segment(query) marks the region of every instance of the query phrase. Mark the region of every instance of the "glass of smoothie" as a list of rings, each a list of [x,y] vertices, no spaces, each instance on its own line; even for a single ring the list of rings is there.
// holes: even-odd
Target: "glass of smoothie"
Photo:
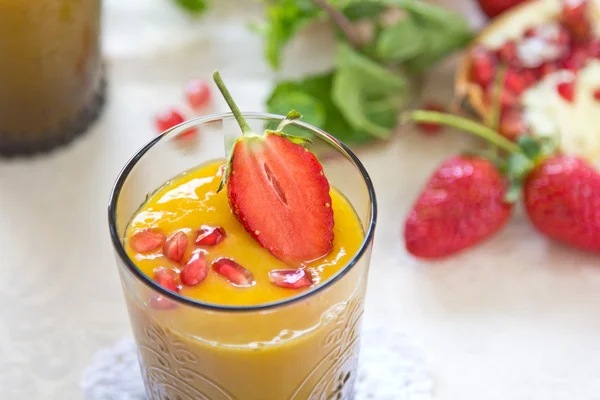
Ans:
[[[295,137],[310,137],[313,142],[302,151],[313,152],[323,169],[318,173],[329,181],[330,200],[321,206],[333,209],[333,237],[329,251],[321,257],[292,266],[273,248],[267,249],[261,232],[248,230],[250,214],[231,201],[231,185],[220,189],[224,174],[240,174],[239,170],[228,170],[227,163],[239,154],[230,155],[232,144],[241,131],[233,115],[229,113],[196,118],[165,132],[144,146],[127,164],[119,176],[112,192],[109,207],[109,225],[148,397],[152,400],[260,400],[353,399],[360,342],[360,326],[376,218],[376,200],[371,180],[357,157],[342,143],[316,127],[277,115],[245,112],[243,116],[255,133],[278,126],[285,120],[283,131]],[[293,207],[292,188],[280,175],[272,182],[283,205]],[[277,206],[267,209],[261,226],[272,227],[285,223]],[[181,146],[180,135],[193,127],[201,131],[200,140]],[[320,212],[306,205],[306,225]],[[260,204],[260,194],[254,194],[249,200],[250,208]],[[303,247],[305,243],[294,242],[295,234],[282,238]],[[242,180],[242,184],[252,188],[254,180]],[[289,168],[292,173],[301,174],[302,168]],[[295,157],[282,158],[293,165]],[[269,178],[275,174],[263,165]]]
[[[101,13],[101,0],[0,0],[0,156],[15,156],[45,151],[67,142],[86,130],[99,114],[104,103],[105,88],[100,47]]]

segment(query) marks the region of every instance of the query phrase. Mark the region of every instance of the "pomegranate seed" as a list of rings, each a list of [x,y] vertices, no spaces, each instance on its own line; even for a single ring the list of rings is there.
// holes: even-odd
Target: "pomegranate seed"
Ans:
[[[561,21],[575,40],[585,40],[589,38],[591,34],[591,25],[588,16],[588,5],[586,0],[571,0],[563,2],[563,8],[560,17]]]
[[[523,120],[522,113],[518,110],[513,108],[503,109],[500,116],[499,125],[499,130],[501,134],[510,139],[513,140],[517,138],[523,134],[526,130],[525,124]]]
[[[219,258],[213,262],[212,266],[215,272],[220,275],[225,277],[231,283],[235,286],[242,287],[249,287],[253,285],[254,281],[252,272],[239,265],[239,264],[232,260],[227,258]]]
[[[513,69],[506,70],[506,72],[504,85],[506,89],[517,96],[521,94],[526,88],[526,84],[523,76],[520,72]]]
[[[594,91],[593,96],[595,100],[600,101],[600,88]]]
[[[524,34],[524,37],[527,38],[532,38],[537,36],[538,32],[536,27],[529,27],[525,30]]]
[[[129,242],[133,250],[139,253],[147,253],[155,250],[162,246],[165,241],[165,236],[160,230],[152,228],[147,228],[145,229],[137,230],[131,237]]]
[[[179,288],[176,282],[176,274],[175,272],[164,267],[160,267],[153,270],[154,277],[154,281],[164,288],[171,291],[175,292],[179,292]]]
[[[160,310],[168,310],[173,309],[177,307],[176,303],[164,297],[159,295],[153,294],[150,298],[149,302],[149,306],[155,309]]]
[[[570,81],[566,82],[562,82],[557,85],[557,90],[560,96],[565,100],[569,102],[573,102],[574,98],[574,81]]]
[[[531,69],[527,69],[522,71],[522,77],[526,87],[530,87],[531,86],[537,81],[535,72]]]
[[[180,112],[172,109],[159,114],[155,120],[157,131],[159,134],[176,126],[186,121]],[[177,137],[177,139],[185,139],[195,137],[198,132],[198,127],[193,127],[181,133]]]
[[[561,60],[561,64],[563,68],[568,69],[574,72],[576,72],[584,66],[587,60],[588,54],[588,50],[585,48],[577,47],[570,54],[569,53],[565,59]]]
[[[303,269],[293,269],[283,270],[274,270],[269,272],[269,278],[272,284],[283,288],[298,289],[306,287],[310,287],[313,283],[311,275],[307,271]]]
[[[216,227],[204,225],[199,229],[199,234],[195,242],[197,245],[206,246],[214,246],[218,244],[224,240],[226,236],[225,230],[221,227]]]
[[[517,54],[516,45],[514,41],[511,40],[504,43],[500,48],[497,53],[500,60],[508,64],[514,64],[518,61]]]
[[[439,133],[443,128],[441,125],[433,123],[420,123],[416,126],[424,133],[431,135]],[[444,107],[436,103],[431,102],[424,105],[423,108],[425,110],[443,112],[445,111]]]
[[[559,24],[559,29],[557,37],[555,38],[553,42],[557,45],[562,46],[566,46],[569,44],[570,40],[570,34],[567,29],[563,26]]]
[[[164,256],[170,260],[175,262],[180,263],[184,255],[188,245],[188,238],[184,232],[179,231],[175,233],[170,237],[167,240],[163,247],[163,252]]]
[[[195,286],[202,282],[206,277],[208,273],[207,263],[205,257],[204,253],[200,252],[195,252],[192,256],[188,262],[183,268],[180,274],[180,277],[183,284],[187,286]]]
[[[494,77],[495,71],[495,64],[496,62],[492,53],[486,49],[478,47],[473,50],[472,56],[471,79],[482,87],[485,87],[491,83]]]
[[[192,80],[186,84],[185,89],[185,93],[187,101],[190,106],[193,110],[198,111],[204,107],[209,103],[211,96],[211,91],[209,86],[207,82],[199,80]]]
[[[549,74],[556,72],[559,69],[557,65],[553,63],[549,62],[543,64],[539,67],[540,69],[540,78],[544,77]]]
[[[515,94],[503,89],[500,96],[500,105],[504,108],[510,108],[516,106],[519,102],[519,98]],[[489,105],[493,104],[496,100],[497,93],[491,85],[487,91],[485,96],[486,104]]]
[[[590,42],[588,46],[588,53],[590,57],[596,58],[600,58],[600,41],[599,39],[595,39]]]

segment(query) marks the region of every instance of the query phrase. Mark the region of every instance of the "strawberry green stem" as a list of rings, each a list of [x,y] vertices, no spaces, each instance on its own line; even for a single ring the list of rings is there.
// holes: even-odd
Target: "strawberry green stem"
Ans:
[[[244,135],[249,135],[254,133],[251,128],[242,114],[222,79],[221,75],[217,70],[213,74],[213,78],[218,88],[223,96],[234,116]]]
[[[517,144],[502,136],[494,130],[479,123],[460,117],[451,114],[429,111],[417,110],[409,114],[409,118],[417,122],[433,123],[458,129],[482,138],[504,150],[511,153],[520,153],[521,149]]]

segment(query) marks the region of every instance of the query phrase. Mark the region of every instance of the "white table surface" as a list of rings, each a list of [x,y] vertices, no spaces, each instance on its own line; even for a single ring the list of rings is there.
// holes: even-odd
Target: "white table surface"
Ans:
[[[0,161],[0,400],[82,400],[78,385],[81,373],[98,347],[111,345],[130,332],[107,228],[106,213],[108,193],[118,172],[130,156],[153,135],[152,115],[170,104],[181,104],[181,83],[192,77],[208,77],[213,69],[220,68],[244,110],[262,110],[264,97],[275,77],[263,60],[260,39],[246,31],[245,22],[259,15],[245,1],[221,0],[219,9],[200,21],[192,21],[164,0],[106,0],[104,45],[110,72],[110,99],[102,119],[87,136],[65,149],[33,160]],[[401,238],[402,221],[419,188],[438,162],[469,143],[454,131],[432,139],[405,129],[391,143],[358,151],[376,186],[380,209],[369,287],[367,322],[378,320],[397,325],[424,347],[435,382],[436,400],[600,400],[600,259],[552,244],[535,234],[519,210],[508,228],[488,243],[451,260],[429,265],[414,259],[405,252]],[[332,44],[325,32],[314,31],[293,42],[284,66],[287,76],[328,66]],[[451,96],[453,62],[449,62],[430,73],[423,97],[447,100]],[[216,102],[215,111],[224,111],[224,103]],[[319,50],[313,43],[319,35]],[[245,3],[241,13],[236,4]]]

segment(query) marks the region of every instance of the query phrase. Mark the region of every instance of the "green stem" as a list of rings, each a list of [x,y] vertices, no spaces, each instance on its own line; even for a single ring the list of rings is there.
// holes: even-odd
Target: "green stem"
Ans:
[[[354,49],[359,50],[361,46],[361,39],[352,23],[343,13],[327,2],[327,0],[312,0],[313,3],[320,8],[325,11],[334,23],[342,32],[347,39],[350,44]]]
[[[218,88],[223,96],[234,116],[244,135],[248,135],[253,133],[251,128],[242,114],[222,79],[221,75],[217,70],[213,74],[213,78]]]
[[[481,124],[467,119],[450,114],[431,111],[416,110],[409,114],[409,118],[417,122],[433,123],[458,129],[482,138],[495,145],[511,153],[520,153],[521,149],[517,144],[502,136],[492,129]]]

